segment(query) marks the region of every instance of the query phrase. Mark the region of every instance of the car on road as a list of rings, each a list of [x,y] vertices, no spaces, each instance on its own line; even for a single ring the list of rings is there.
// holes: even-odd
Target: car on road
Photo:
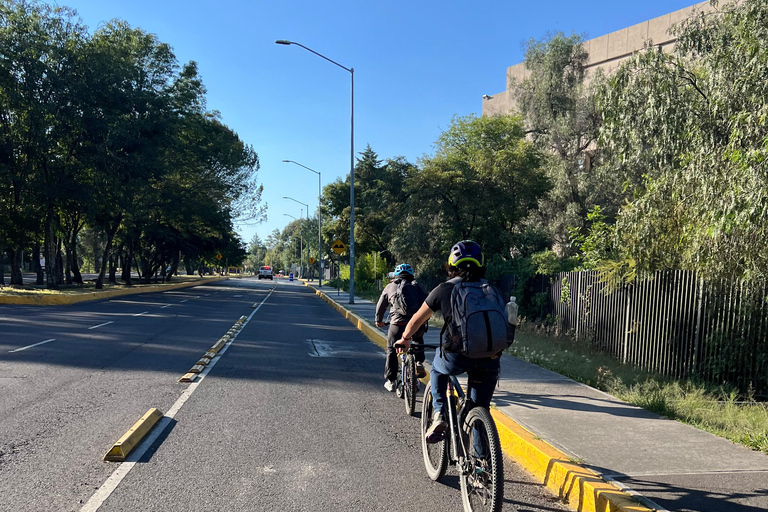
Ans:
[[[259,269],[258,279],[267,279],[273,280],[273,276],[272,269],[270,266],[261,266]]]

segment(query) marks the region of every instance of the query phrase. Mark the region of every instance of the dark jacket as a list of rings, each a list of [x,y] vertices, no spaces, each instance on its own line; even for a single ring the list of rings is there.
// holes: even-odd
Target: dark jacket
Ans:
[[[383,320],[386,310],[391,307],[391,302],[397,290],[398,285],[403,279],[398,278],[388,284],[384,288],[376,306],[375,319],[376,322],[383,322]],[[403,317],[393,310],[391,313],[390,324],[401,325],[406,325],[410,319],[410,317]],[[415,280],[410,283],[415,286],[417,286],[423,290],[423,287]],[[426,296],[426,291],[423,295]]]

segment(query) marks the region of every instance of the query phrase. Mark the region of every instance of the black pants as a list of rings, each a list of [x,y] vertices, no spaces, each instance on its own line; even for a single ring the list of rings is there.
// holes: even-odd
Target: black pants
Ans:
[[[400,325],[390,324],[388,331],[385,370],[384,375],[386,380],[396,380],[398,369],[397,353],[394,344],[401,339],[406,326]],[[423,343],[423,336],[426,328],[422,325],[413,336],[412,345],[419,345]],[[424,349],[415,351],[414,355],[416,362],[424,363],[425,358]]]

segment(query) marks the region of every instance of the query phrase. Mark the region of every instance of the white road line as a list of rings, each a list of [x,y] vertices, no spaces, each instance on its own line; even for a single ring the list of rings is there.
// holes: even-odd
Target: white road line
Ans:
[[[108,325],[114,323],[114,321],[109,321],[104,323],[90,327],[87,329],[90,330],[95,329],[100,327]]]
[[[137,314],[131,315],[135,317],[141,316],[145,314],[149,313],[149,311],[144,311],[144,312]]]
[[[180,303],[184,303],[188,301],[190,299],[185,299],[181,301],[180,302]]]
[[[190,384],[151,432],[127,458],[107,479],[103,485],[98,489],[80,510],[80,512],[96,512],[114,491],[135,465],[143,456],[151,445],[162,435],[177,413],[234,341],[230,339],[199,375],[198,379]],[[242,326],[244,328],[254,315],[272,294],[274,287],[253,312],[249,316]]]
[[[171,306],[171,304],[168,304],[163,306],[159,309],[163,309],[167,308]]]
[[[19,348],[14,350],[10,350],[9,353],[17,352],[21,351],[37,346],[51,342],[57,340],[55,339],[49,339],[44,341],[40,342],[27,346]]]

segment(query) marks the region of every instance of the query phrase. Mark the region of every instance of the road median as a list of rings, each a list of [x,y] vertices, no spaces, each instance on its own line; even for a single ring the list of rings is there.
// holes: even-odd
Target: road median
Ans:
[[[68,305],[83,302],[107,299],[120,296],[156,292],[191,287],[229,279],[226,277],[212,277],[208,278],[196,278],[195,280],[176,283],[155,284],[147,285],[138,285],[134,287],[112,288],[95,291],[76,291],[69,293],[47,293],[43,292],[37,293],[31,293],[17,292],[12,290],[0,292],[0,304],[11,305],[38,305],[42,306],[61,305]]]

